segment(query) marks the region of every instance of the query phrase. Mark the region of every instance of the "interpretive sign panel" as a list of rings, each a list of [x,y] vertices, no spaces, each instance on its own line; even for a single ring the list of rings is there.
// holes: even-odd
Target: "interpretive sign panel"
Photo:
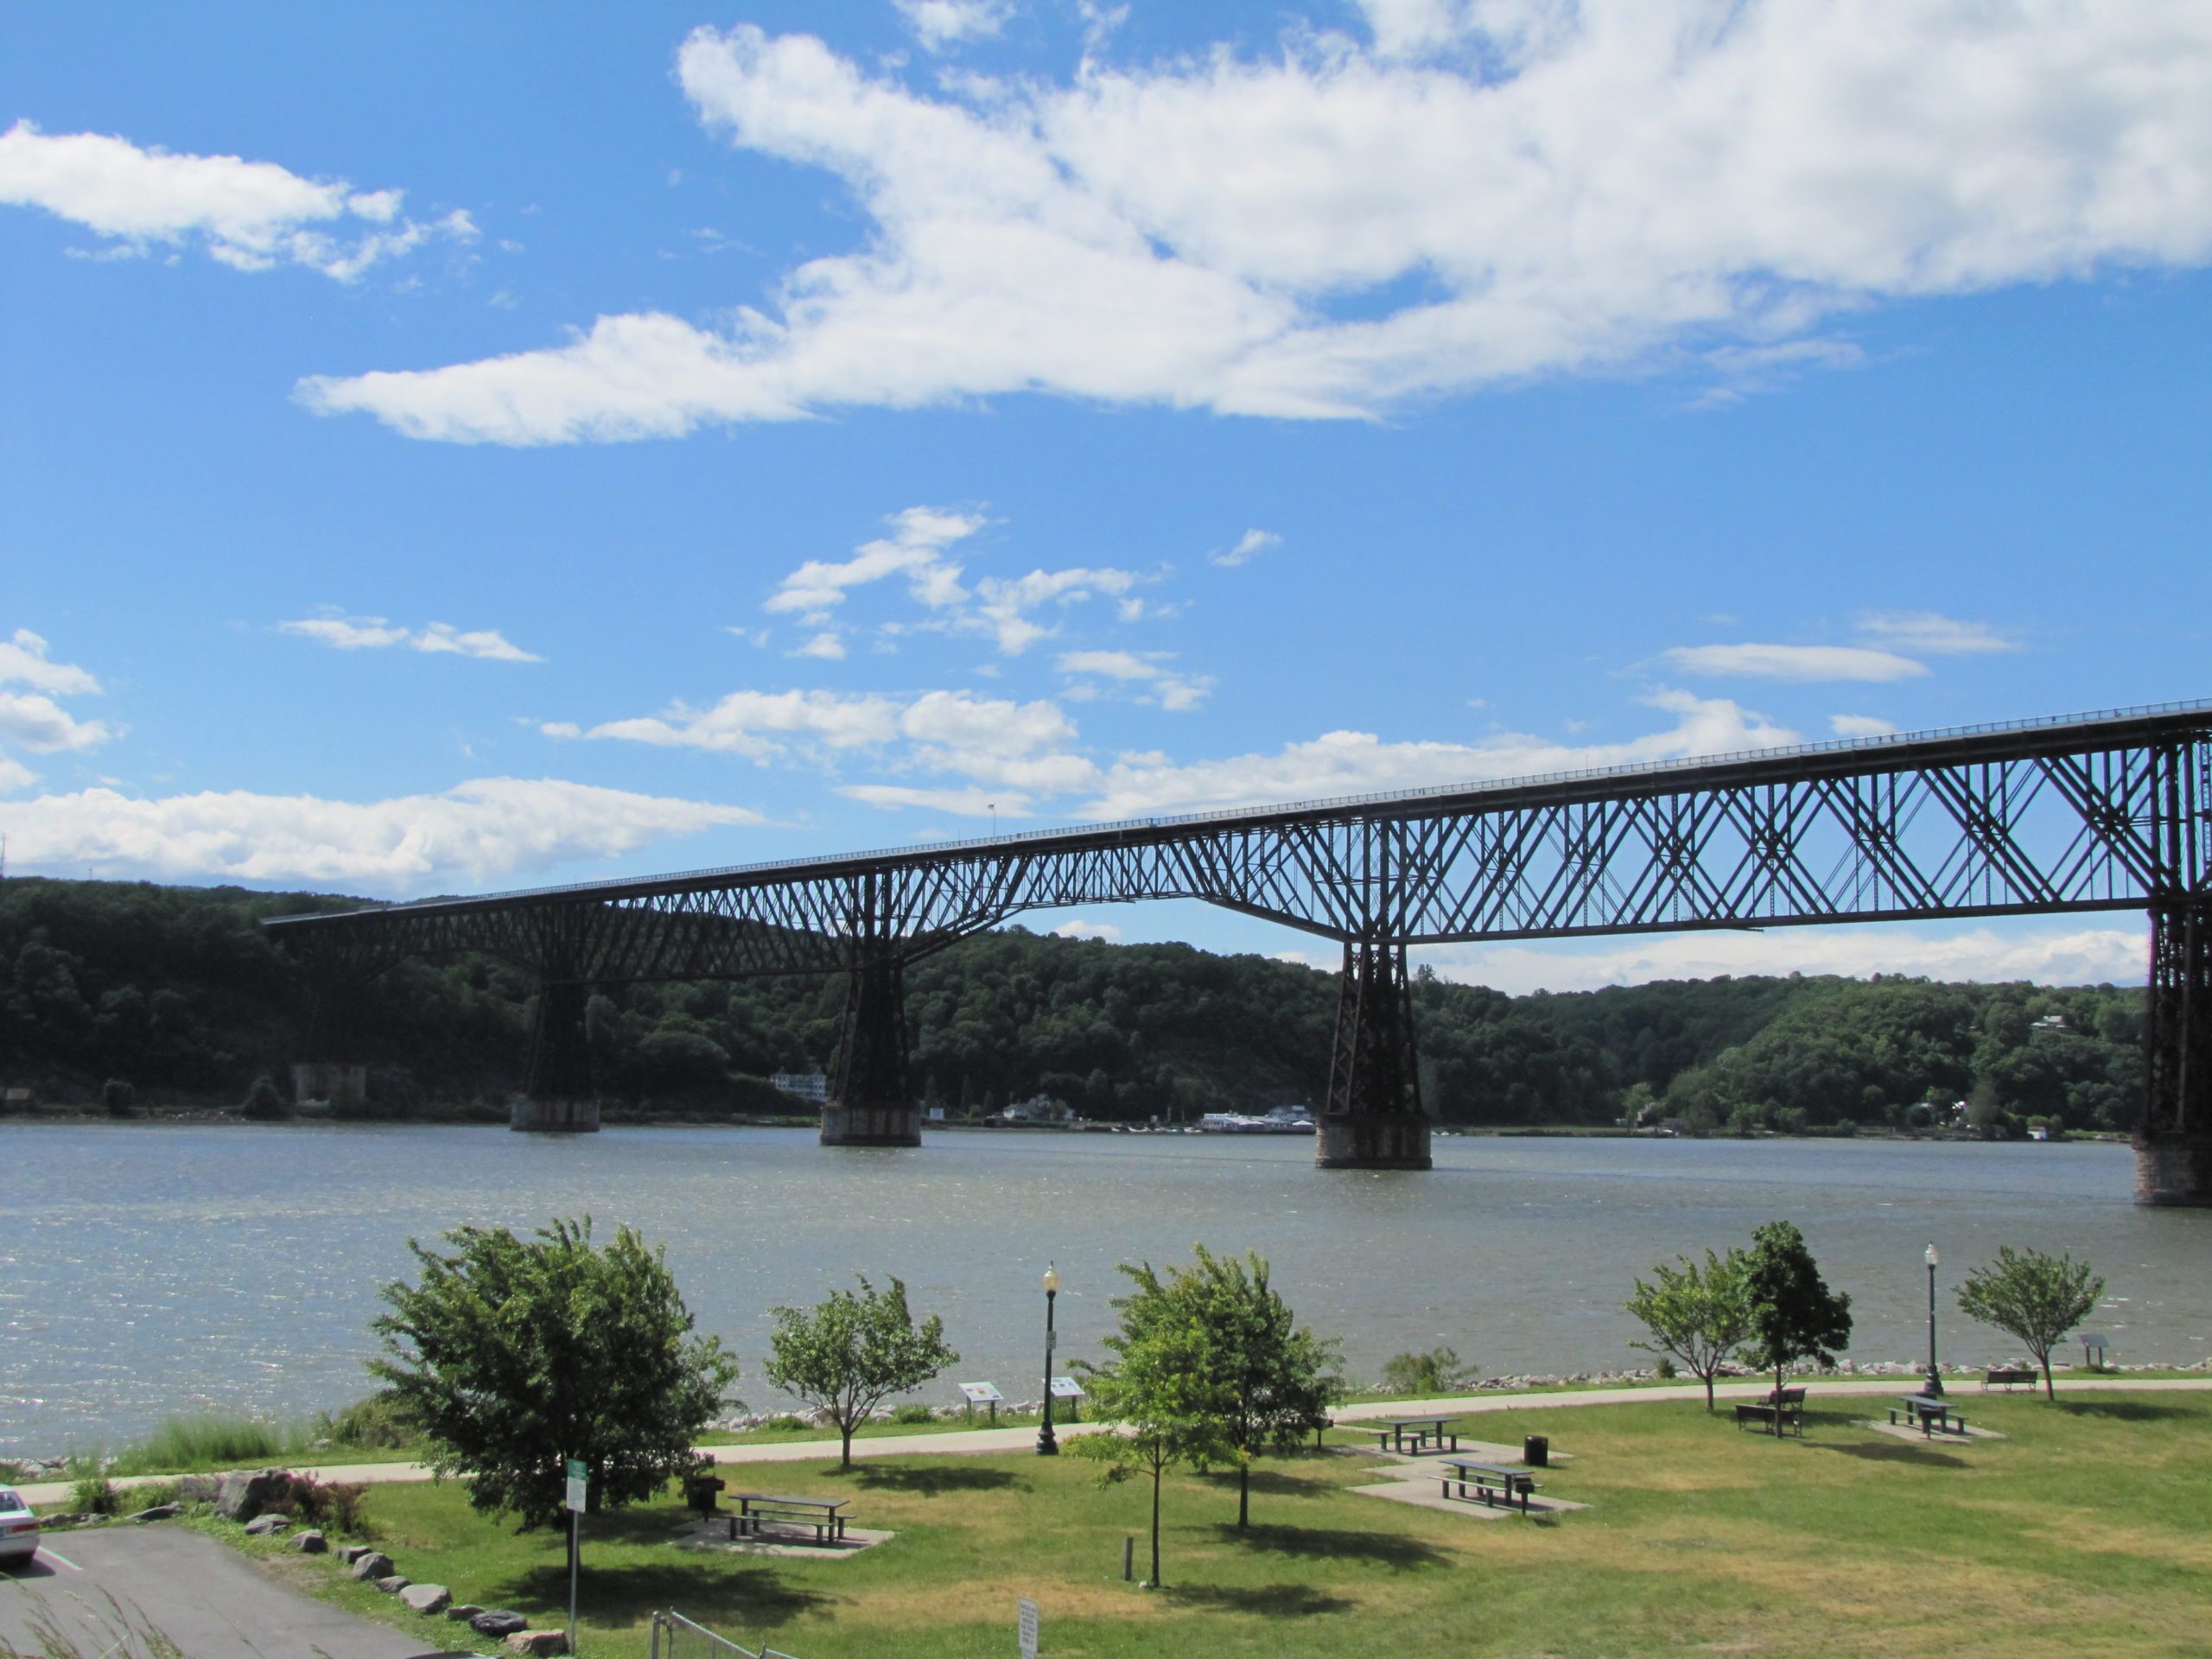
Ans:
[[[1050,1380],[1051,1392],[1055,1398],[1080,1398],[1084,1396],[1084,1391],[1075,1378],[1063,1376],[1054,1376]]]
[[[964,1382],[956,1385],[969,1404],[998,1402],[1003,1399],[1001,1392],[995,1384],[986,1382]]]
[[[1018,1601],[1020,1651],[1022,1659],[1036,1659],[1039,1653],[1039,1609],[1033,1600],[1023,1597]]]

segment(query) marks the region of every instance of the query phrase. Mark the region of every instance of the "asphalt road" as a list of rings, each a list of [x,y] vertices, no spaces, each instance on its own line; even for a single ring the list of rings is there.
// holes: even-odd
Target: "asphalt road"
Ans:
[[[73,1639],[83,1659],[112,1653],[110,1659],[143,1659],[143,1643],[115,1648],[124,1627],[151,1625],[167,1634],[190,1659],[410,1659],[423,1652],[420,1641],[397,1630],[327,1605],[282,1585],[219,1542],[172,1525],[153,1524],[59,1534],[29,1562],[0,1566],[0,1645],[34,1654],[40,1649],[30,1620],[38,1608]]]

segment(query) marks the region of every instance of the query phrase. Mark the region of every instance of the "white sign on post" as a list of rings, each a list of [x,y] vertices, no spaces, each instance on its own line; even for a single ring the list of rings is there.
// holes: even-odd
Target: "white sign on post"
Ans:
[[[582,1513],[587,1509],[587,1471],[582,1460],[566,1460],[566,1487],[564,1506],[569,1511]]]
[[[1056,1399],[1084,1398],[1084,1391],[1075,1378],[1063,1376],[1054,1376],[1050,1378],[1051,1392]]]
[[[1034,1601],[1022,1597],[1018,1602],[1020,1651],[1022,1659],[1036,1659],[1039,1653],[1039,1609]]]

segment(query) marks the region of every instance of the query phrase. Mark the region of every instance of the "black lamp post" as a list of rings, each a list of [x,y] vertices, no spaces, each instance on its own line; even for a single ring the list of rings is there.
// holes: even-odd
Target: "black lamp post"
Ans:
[[[1056,1455],[1058,1449],[1052,1423],[1052,1373],[1055,1344],[1054,1324],[1054,1306],[1059,1280],[1055,1268],[1049,1264],[1042,1278],[1047,1302],[1043,1420],[1035,1448],[1039,1456]]]
[[[1936,1276],[1939,1258],[1936,1248],[1931,1242],[1923,1253],[1929,1275],[1929,1363],[1924,1393],[1931,1398],[1942,1398],[1944,1391],[1937,1361],[1936,1338]]]

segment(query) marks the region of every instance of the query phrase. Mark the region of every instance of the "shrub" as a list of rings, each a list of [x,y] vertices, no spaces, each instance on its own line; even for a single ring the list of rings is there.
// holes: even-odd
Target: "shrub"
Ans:
[[[1418,1396],[1446,1395],[1469,1385],[1479,1374],[1478,1368],[1464,1363],[1452,1348],[1441,1345],[1425,1353],[1402,1352],[1393,1356],[1384,1363],[1382,1385],[1389,1393]]]
[[[131,1114],[135,1102],[135,1090],[132,1084],[122,1079],[111,1077],[103,1084],[100,1098],[103,1108],[111,1116],[124,1116]]]
[[[281,1426],[263,1420],[201,1414],[166,1418],[143,1442],[117,1459],[114,1466],[122,1472],[200,1470],[273,1460],[286,1454],[289,1436]]]
[[[1655,1369],[1656,1376],[1662,1380],[1672,1380],[1678,1376],[1678,1367],[1671,1357],[1662,1354],[1658,1358]]]
[[[786,1432],[810,1429],[812,1426],[795,1414],[785,1414],[771,1419],[764,1427],[772,1430]]]
[[[416,1430],[406,1416],[398,1396],[391,1390],[382,1390],[343,1409],[334,1417],[323,1419],[327,1437],[338,1445],[363,1449],[390,1449],[410,1446],[418,1438]]]
[[[247,1092],[242,1105],[243,1116],[259,1122],[280,1119],[287,1116],[288,1109],[283,1096],[271,1078],[265,1073],[256,1077]]]
[[[118,1512],[119,1495],[99,1460],[94,1459],[72,1479],[71,1509],[78,1514],[111,1515]]]
[[[181,1501],[180,1483],[175,1480],[144,1483],[117,1492],[118,1512],[134,1512]]]
[[[907,1402],[896,1407],[891,1414],[891,1421],[899,1424],[925,1424],[932,1421],[932,1414],[928,1406],[916,1402]]]

